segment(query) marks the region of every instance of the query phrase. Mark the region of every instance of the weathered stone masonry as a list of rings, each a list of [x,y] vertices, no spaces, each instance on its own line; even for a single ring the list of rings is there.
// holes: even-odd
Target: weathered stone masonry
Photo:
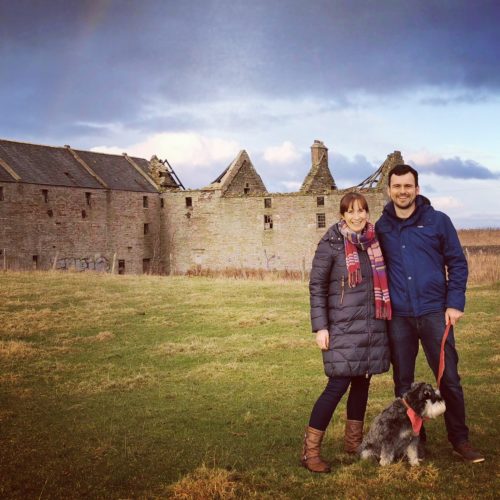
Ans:
[[[246,152],[242,151],[212,184],[203,189],[183,190],[174,173],[154,156],[151,161],[125,156],[109,155],[0,140],[0,268],[41,269],[58,268],[93,269],[127,273],[157,272],[162,273],[183,273],[194,267],[215,269],[234,268],[293,270],[309,269],[318,240],[336,219],[340,198],[348,190],[338,190],[328,165],[327,148],[318,140],[311,147],[311,169],[298,193],[269,193]],[[367,197],[374,221],[380,215],[385,199],[383,184],[390,166],[403,161],[399,152],[394,152],[370,178],[353,188],[362,191]]]
[[[164,270],[161,260],[161,201],[157,186],[148,174],[150,164],[142,159],[131,159],[127,157],[75,151],[68,148],[56,148],[0,140],[0,268],[17,269],[73,268],[77,269],[96,268],[120,272],[141,273],[148,268],[158,272]]]

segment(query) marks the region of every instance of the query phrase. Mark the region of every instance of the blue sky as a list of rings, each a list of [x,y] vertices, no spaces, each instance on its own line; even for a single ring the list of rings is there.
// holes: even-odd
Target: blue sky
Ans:
[[[318,138],[329,147],[331,171],[339,187],[353,186],[371,174],[393,150],[401,151],[406,162],[419,169],[421,190],[437,208],[449,214],[457,227],[500,227],[500,29],[500,3],[496,1],[413,0],[176,0],[99,0],[1,0],[0,9],[0,138],[101,151],[167,158],[186,187],[199,188],[214,180],[242,148],[246,149],[270,192],[297,190],[310,168],[310,145]]]

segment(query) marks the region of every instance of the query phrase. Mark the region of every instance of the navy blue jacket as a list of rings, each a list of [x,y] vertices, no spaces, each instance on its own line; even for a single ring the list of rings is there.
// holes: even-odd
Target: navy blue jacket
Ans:
[[[445,214],[434,209],[424,196],[416,196],[416,209],[408,219],[399,219],[396,215],[393,203],[389,202],[385,207],[382,215],[375,226],[386,263],[393,314],[398,316],[415,317],[434,312],[443,312],[447,307],[464,311],[466,285],[468,274],[468,266],[456,231],[449,217]]]

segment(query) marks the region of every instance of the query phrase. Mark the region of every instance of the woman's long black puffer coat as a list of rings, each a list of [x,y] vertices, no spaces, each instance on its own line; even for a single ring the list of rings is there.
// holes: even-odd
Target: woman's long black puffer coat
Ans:
[[[368,253],[358,249],[362,278],[362,282],[352,289],[348,284],[348,275],[345,258],[344,240],[336,224],[331,226],[319,243],[313,260],[309,283],[312,327],[313,333],[325,328],[329,330],[329,350],[322,351],[326,376],[353,376],[370,375],[388,371],[390,366],[390,353],[385,320],[375,319],[375,309],[372,270]]]

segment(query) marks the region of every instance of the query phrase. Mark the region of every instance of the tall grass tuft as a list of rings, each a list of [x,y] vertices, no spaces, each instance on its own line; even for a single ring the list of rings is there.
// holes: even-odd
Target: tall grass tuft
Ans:
[[[492,284],[500,281],[500,254],[476,253],[471,253],[466,250],[465,254],[467,258],[469,269],[468,285],[483,285]]]
[[[199,265],[191,268],[187,271],[186,275],[192,277],[222,278],[239,279],[272,280],[303,280],[308,278],[308,274],[300,271],[286,270],[266,270],[261,268],[257,269],[228,267],[223,269],[215,269],[205,268]]]

